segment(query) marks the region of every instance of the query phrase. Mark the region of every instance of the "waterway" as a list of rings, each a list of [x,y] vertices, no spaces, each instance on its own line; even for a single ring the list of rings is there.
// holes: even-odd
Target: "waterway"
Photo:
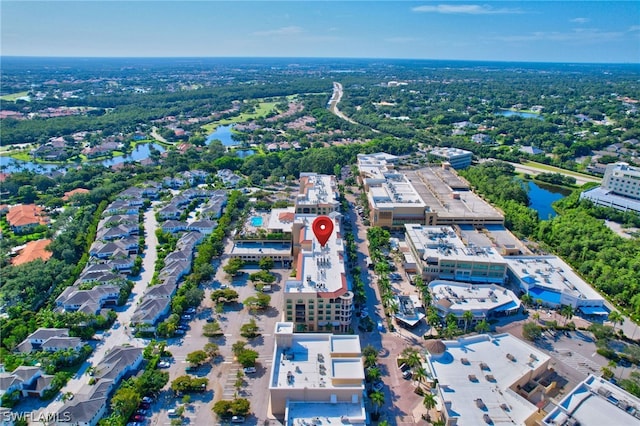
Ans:
[[[240,141],[237,141],[232,138],[232,131],[233,125],[219,125],[215,130],[215,131],[208,135],[206,139],[206,144],[208,145],[214,140],[220,140],[225,147],[240,145]]]
[[[543,120],[543,117],[539,114],[519,111],[505,110],[501,110],[496,113],[496,114],[501,115],[507,117],[514,116],[518,116],[524,118],[532,118],[536,119]]]
[[[526,183],[530,202],[529,207],[537,211],[540,219],[545,220],[556,216],[556,214],[552,207],[552,203],[563,198],[571,193],[570,190],[542,184],[531,180]]]
[[[19,160],[6,156],[0,156],[0,167],[4,172],[11,173],[22,171],[30,171],[41,174],[49,173],[58,170],[62,170],[71,165],[77,165],[77,163],[54,164],[46,163],[39,163],[31,161],[25,161]],[[87,162],[87,164],[100,164],[106,167],[125,162],[137,162],[149,158],[150,154],[150,147],[153,146],[158,152],[164,152],[165,150],[161,145],[153,143],[146,143],[144,144],[138,144],[130,154],[126,155],[118,156],[102,161]]]

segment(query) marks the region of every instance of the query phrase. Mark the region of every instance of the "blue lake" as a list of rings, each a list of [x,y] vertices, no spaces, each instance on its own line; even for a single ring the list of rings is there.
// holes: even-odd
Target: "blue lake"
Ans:
[[[537,211],[540,219],[545,220],[556,215],[556,214],[551,205],[554,202],[563,198],[568,195],[570,191],[552,186],[542,185],[532,181],[528,181],[527,186],[528,194],[530,201],[529,207]]]
[[[30,161],[17,160],[6,156],[0,156],[0,167],[6,172],[13,173],[26,170],[44,174],[57,170],[62,170],[74,163],[62,165],[56,164],[37,163]],[[132,162],[141,161],[150,157],[150,147],[152,146],[160,152],[166,151],[161,145],[157,144],[146,143],[137,145],[129,155],[119,156],[106,160],[94,162],[87,162],[90,164],[101,164],[106,167],[121,163],[128,161]]]
[[[240,142],[232,139],[232,125],[219,125],[215,130],[215,131],[208,135],[206,139],[206,144],[208,145],[214,140],[220,140],[224,146],[232,146],[239,145]]]
[[[532,118],[536,119],[543,120],[543,117],[539,114],[518,111],[506,110],[501,110],[496,113],[496,114],[501,115],[507,117],[514,116],[518,116],[524,118]]]

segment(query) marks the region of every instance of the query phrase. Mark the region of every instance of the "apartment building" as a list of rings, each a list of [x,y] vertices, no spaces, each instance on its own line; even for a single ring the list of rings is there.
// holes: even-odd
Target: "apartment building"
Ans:
[[[363,425],[368,423],[364,399],[364,370],[359,335],[334,335],[327,333],[295,333],[293,322],[277,322],[275,329],[275,345],[269,385],[271,410],[274,415],[284,416],[286,425],[336,424],[343,425]]]
[[[452,168],[457,169],[463,169],[471,165],[473,154],[471,151],[461,149],[452,147],[438,147],[428,152],[433,156],[449,163]]]
[[[301,214],[307,214],[326,215],[332,212],[338,212],[340,207],[337,190],[337,182],[335,176],[312,173],[300,173],[300,185],[299,192],[295,201],[296,213]]]
[[[457,281],[480,283],[493,283],[500,284],[504,282],[506,277],[506,262],[500,253],[490,245],[478,245],[468,242],[464,242],[452,227],[425,226],[416,224],[406,224],[405,228],[407,244],[412,254],[411,258],[416,262],[416,269],[427,282],[437,279],[445,279]]]
[[[323,248],[312,231],[312,225],[315,215],[297,215],[292,228],[294,265],[296,275],[285,282],[284,291],[285,307],[284,314],[286,321],[294,323],[297,331],[348,332],[352,318],[354,296],[345,269],[345,248],[341,235],[340,214],[331,214],[335,230]]]
[[[597,205],[609,207],[624,211],[633,210],[631,211],[640,212],[640,168],[632,166],[626,163],[621,162],[607,165],[604,174],[601,186],[582,192],[579,198],[589,200]]]

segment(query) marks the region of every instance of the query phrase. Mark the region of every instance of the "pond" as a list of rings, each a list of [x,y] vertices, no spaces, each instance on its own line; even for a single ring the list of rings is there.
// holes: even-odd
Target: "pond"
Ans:
[[[151,146],[161,153],[165,151],[165,150],[162,146],[157,144],[146,143],[144,144],[138,144],[130,154],[121,156],[114,157],[110,159],[98,162],[106,167],[107,167],[129,161],[130,162],[138,162],[143,160],[149,158],[150,154],[150,148]]]
[[[13,173],[26,170],[41,174],[45,174],[57,170],[62,170],[75,163],[56,164],[40,163],[29,161],[18,160],[7,156],[0,156],[0,166],[4,172]],[[138,144],[130,154],[111,158],[104,161],[86,162],[90,164],[101,164],[107,167],[127,161],[141,161],[150,157],[150,147],[152,146],[161,153],[166,150],[160,145],[153,143],[145,143],[143,144]]]
[[[232,138],[232,131],[233,125],[219,125],[215,130],[215,131],[208,135],[206,139],[206,144],[208,145],[214,140],[220,140],[224,146],[233,146],[241,144]]]
[[[518,111],[506,110],[501,110],[495,113],[506,117],[514,116],[518,116],[524,118],[532,118],[536,119],[543,120],[543,117],[539,114],[527,112]]]
[[[537,211],[540,219],[545,220],[556,216],[556,214],[551,205],[554,202],[563,198],[572,192],[569,190],[534,182],[531,180],[526,183],[530,202],[529,207]]]

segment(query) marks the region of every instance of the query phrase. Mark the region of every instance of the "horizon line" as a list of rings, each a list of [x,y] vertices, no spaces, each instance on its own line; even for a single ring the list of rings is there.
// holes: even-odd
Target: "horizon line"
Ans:
[[[601,62],[573,61],[567,62],[548,60],[514,60],[492,59],[454,59],[450,58],[446,59],[427,58],[393,57],[342,57],[320,56],[85,56],[39,55],[0,55],[0,59],[9,58],[14,59],[264,59],[269,59],[290,60],[294,59],[319,60],[366,60],[389,61],[426,61],[459,62],[476,62],[509,63],[546,64],[561,64],[600,65],[640,65],[640,62]]]

